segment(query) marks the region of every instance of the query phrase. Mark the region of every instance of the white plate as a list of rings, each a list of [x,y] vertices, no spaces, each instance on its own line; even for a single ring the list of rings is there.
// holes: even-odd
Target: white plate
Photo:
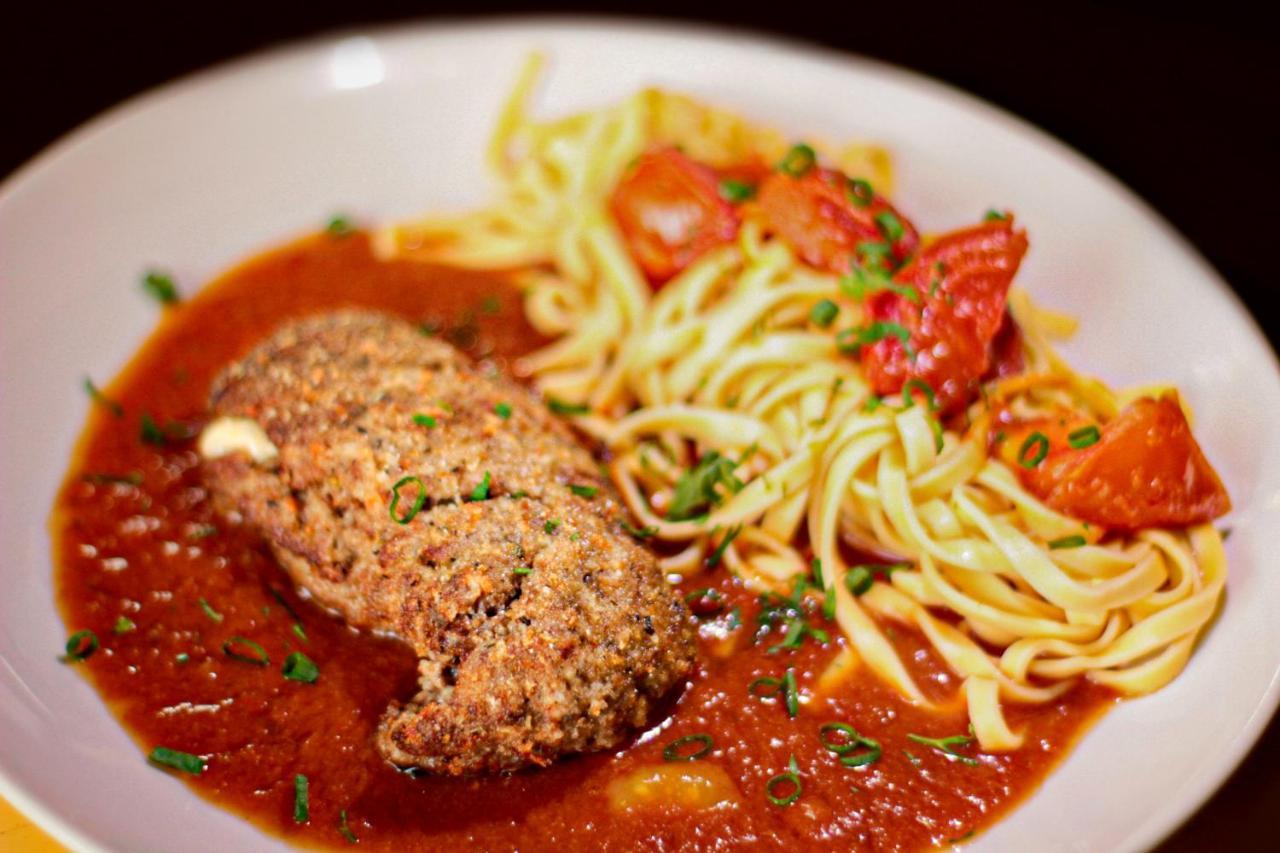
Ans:
[[[159,263],[189,288],[266,245],[316,227],[338,209],[369,220],[481,202],[489,188],[481,163],[482,145],[526,51],[542,48],[554,61],[539,107],[552,112],[598,104],[652,84],[683,89],[801,134],[881,140],[896,153],[900,181],[895,200],[928,230],[966,224],[990,206],[1011,207],[1030,231],[1033,247],[1019,280],[1044,302],[1082,316],[1084,328],[1068,353],[1078,364],[1117,384],[1167,378],[1180,384],[1199,414],[1198,434],[1235,498],[1227,601],[1223,613],[1179,679],[1155,696],[1124,704],[1104,719],[1030,800],[972,846],[990,850],[1124,850],[1151,846],[1195,809],[1243,757],[1275,709],[1280,683],[1280,595],[1272,532],[1280,527],[1280,375],[1264,338],[1221,280],[1164,221],[1096,166],[1020,121],[938,83],[874,63],[742,35],[666,27],[544,21],[414,28],[361,37],[331,38],[266,54],[175,83],[114,110],[57,144],[0,188],[0,614],[0,792],[72,848],[139,851],[276,848],[278,843],[152,768],[85,681],[55,660],[66,632],[53,606],[47,513],[85,414],[81,377],[109,378],[143,340],[158,316],[135,284],[140,270]]]

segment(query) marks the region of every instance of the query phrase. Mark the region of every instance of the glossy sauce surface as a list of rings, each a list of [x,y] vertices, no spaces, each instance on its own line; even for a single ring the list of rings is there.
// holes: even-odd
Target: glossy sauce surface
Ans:
[[[719,567],[686,584],[684,592],[714,586],[722,597],[704,613],[700,668],[666,716],[625,751],[572,758],[540,771],[483,779],[416,778],[385,763],[372,747],[372,734],[387,703],[415,693],[415,657],[395,639],[357,633],[300,597],[258,536],[210,510],[192,439],[202,425],[213,376],[288,319],[344,306],[374,307],[419,322],[500,368],[541,341],[523,319],[517,289],[503,276],[374,260],[363,235],[310,237],[241,265],[173,309],[120,377],[105,390],[123,413],[96,404],[54,512],[57,590],[69,633],[91,628],[103,647],[79,665],[143,748],[138,760],[157,745],[199,755],[208,761],[202,776],[180,776],[206,798],[295,843],[342,847],[341,812],[361,848],[399,850],[468,845],[488,849],[707,847],[763,844],[796,848],[918,849],[951,842],[983,829],[1030,793],[1113,698],[1100,689],[1080,686],[1052,705],[1009,709],[1010,724],[1029,731],[1027,746],[1014,754],[983,755],[965,746],[977,764],[959,761],[907,737],[963,735],[967,728],[957,682],[916,633],[890,625],[889,632],[940,710],[915,709],[862,669],[828,692],[817,681],[842,646],[836,626],[813,613],[808,621],[833,639],[773,651],[783,633],[759,627],[760,601]],[[677,766],[706,792],[712,778],[720,805],[702,809],[674,803],[663,791],[675,788],[662,752],[676,737],[709,734],[715,747],[702,759]],[[882,757],[866,767],[846,769],[818,738],[822,724],[844,721],[881,745]],[[758,678],[782,678],[791,669],[801,701],[794,719],[778,697],[755,697],[749,688]],[[666,767],[656,798],[633,797],[629,810],[612,806],[628,775],[650,776]],[[770,803],[766,787],[794,758],[803,791],[788,807]],[[313,685],[283,679],[280,666],[292,651],[303,651],[320,669]],[[258,642],[271,660],[262,667],[226,656],[222,645],[235,636]],[[309,821],[294,821],[295,775],[309,779]],[[136,627],[117,634],[120,616]],[[144,417],[156,425],[144,442]]]

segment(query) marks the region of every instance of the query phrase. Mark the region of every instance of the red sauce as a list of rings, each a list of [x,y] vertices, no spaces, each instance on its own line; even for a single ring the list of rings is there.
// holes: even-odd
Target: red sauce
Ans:
[[[394,639],[358,633],[298,596],[257,536],[211,513],[189,437],[202,425],[208,388],[215,374],[287,319],[343,306],[368,306],[445,327],[441,333],[500,364],[540,342],[521,314],[518,293],[504,276],[374,260],[364,236],[311,238],[259,257],[227,273],[167,316],[106,394],[124,408],[122,417],[95,406],[56,506],[52,526],[58,556],[57,591],[69,631],[93,629],[102,649],[79,665],[146,752],[158,744],[208,758],[200,777],[182,776],[200,795],[296,843],[343,846],[340,811],[363,849],[479,848],[711,846],[718,840],[804,847],[914,849],[945,843],[986,827],[1031,792],[1113,697],[1084,685],[1050,706],[1009,709],[1010,723],[1030,731],[1025,748],[967,765],[907,739],[908,732],[937,737],[965,733],[966,719],[954,700],[942,714],[914,709],[862,669],[831,698],[809,700],[792,720],[778,700],[751,697],[751,682],[792,668],[806,696],[842,641],[768,654],[779,633],[753,643],[759,601],[720,569],[687,585],[718,587],[728,607],[740,607],[742,626],[726,642],[704,630],[702,666],[666,717],[625,751],[572,758],[540,771],[485,779],[416,778],[385,763],[372,747],[372,734],[387,702],[415,693],[415,659]],[[617,813],[605,794],[611,780],[639,768],[663,764],[662,750],[678,736],[711,734],[716,750],[702,760],[719,765],[738,788],[739,805],[700,812],[667,806]],[[829,721],[844,721],[882,744],[883,757],[866,768],[846,769],[819,742],[818,728]],[[889,627],[912,670],[936,699],[953,701],[958,684],[917,633]],[[765,785],[795,757],[804,791],[789,808],[769,803]],[[294,650],[304,651],[321,669],[314,685],[284,680],[280,664]],[[222,643],[238,635],[264,647],[272,662],[262,668],[225,656]],[[298,825],[293,817],[295,773],[309,777],[310,820]],[[139,440],[144,413],[170,436],[162,447]],[[121,615],[137,627],[122,634],[112,631]],[[103,476],[142,478],[139,485],[108,481]]]

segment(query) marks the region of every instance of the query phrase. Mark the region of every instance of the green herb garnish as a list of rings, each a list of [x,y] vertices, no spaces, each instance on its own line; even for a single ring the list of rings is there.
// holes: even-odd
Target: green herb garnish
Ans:
[[[269,664],[270,660],[264,648],[256,642],[236,635],[222,644],[222,650],[227,657],[257,666],[265,666]],[[247,648],[251,654],[240,650],[241,648]]]
[[[309,785],[308,778],[302,774],[296,774],[294,782],[294,823],[305,823],[309,821]]]
[[[575,495],[589,500],[598,494],[599,488],[594,486],[574,484],[570,484],[569,489]]]
[[[178,303],[180,299],[172,277],[165,273],[153,270],[145,273],[142,280],[142,287],[147,294],[163,305],[172,305]]]
[[[838,315],[840,310],[838,305],[829,299],[824,299],[814,304],[809,313],[810,320],[816,325],[822,328],[827,328],[832,324]]]
[[[425,504],[427,497],[424,483],[419,477],[410,475],[402,478],[394,484],[389,509],[389,515],[394,522],[401,525],[406,525],[419,513]],[[404,514],[397,514],[397,508],[401,499],[401,488],[411,484],[417,486],[417,492],[413,503]]]
[[[777,164],[777,170],[795,178],[804,177],[816,164],[816,153],[812,147],[804,143],[797,143],[791,147]]]
[[[769,801],[780,807],[788,807],[794,803],[800,798],[803,788],[794,757],[793,755],[789,763],[789,771],[773,776],[766,784],[766,791]]]
[[[204,598],[199,598],[199,604],[206,616],[216,623],[221,623],[224,619],[223,615],[215,610]]]
[[[856,355],[863,346],[872,345],[887,338],[897,338],[910,356],[914,351],[910,344],[910,331],[900,324],[886,321],[876,321],[864,327],[856,327],[844,330],[837,335],[837,346],[843,352]]]
[[[892,211],[884,210],[874,216],[874,220],[882,235],[891,242],[896,242],[904,237],[905,229],[901,221]]]
[[[85,629],[73,633],[67,640],[64,647],[65,655],[60,658],[63,662],[77,662],[82,661],[93,655],[99,649],[100,645],[97,635],[91,630]]]
[[[870,589],[873,583],[873,576],[868,567],[859,565],[852,568],[845,574],[845,584],[851,594],[857,597],[862,595]]]
[[[1049,439],[1042,433],[1037,431],[1030,434],[1020,447],[1017,457],[1018,463],[1023,467],[1029,469],[1034,468],[1043,461],[1049,451]]]
[[[339,812],[339,824],[338,826],[339,832],[349,844],[357,844],[359,840],[349,827],[347,810],[344,809]]]
[[[120,403],[107,397],[95,384],[90,378],[86,377],[83,382],[84,389],[94,403],[108,409],[117,418],[124,416],[124,408]]]
[[[469,497],[472,502],[477,502],[486,500],[490,497],[491,483],[491,477],[490,472],[485,470],[482,481],[474,487]]]
[[[301,652],[292,652],[287,657],[282,669],[282,676],[287,679],[309,684],[314,682],[318,679],[319,671],[314,662]]]
[[[1099,428],[1095,425],[1085,426],[1069,433],[1068,440],[1071,447],[1077,449],[1082,449],[1090,446],[1096,443],[1100,440],[1101,436]]]
[[[722,538],[707,561],[708,567],[714,567],[719,564],[726,550],[733,541],[741,532],[743,528],[741,523],[729,529]]]
[[[1052,550],[1077,548],[1086,545],[1087,541],[1084,536],[1076,534],[1053,540],[1048,543],[1048,547]]]
[[[565,402],[555,398],[548,398],[546,401],[549,410],[556,414],[565,415],[579,415],[589,413],[590,407],[585,404],[574,404]]]
[[[510,418],[513,412],[512,406],[508,403],[504,402],[499,402],[494,407],[494,411],[501,419],[506,420]]]
[[[974,739],[968,736],[962,735],[953,736],[937,739],[909,733],[907,736],[909,740],[933,748],[966,765],[975,766],[980,763],[975,758],[956,752],[956,747],[966,746],[972,743]]]
[[[883,751],[878,741],[864,736],[851,726],[842,722],[832,722],[823,725],[819,731],[821,741],[824,747],[838,756],[845,767],[858,767],[873,763],[881,757]]]
[[[325,231],[330,236],[339,238],[348,236],[354,232],[354,227],[349,218],[344,215],[339,214],[331,217],[326,225]]]
[[[204,759],[198,756],[161,746],[153,748],[147,759],[154,764],[175,769],[191,775],[199,775],[206,769],[206,763]]]
[[[739,204],[749,200],[756,195],[756,187],[747,182],[739,180],[726,178],[719,181],[718,192],[721,198],[733,204]]]
[[[714,742],[710,734],[700,733],[682,736],[673,741],[664,749],[663,755],[664,761],[673,762],[694,761],[710,753],[714,747]],[[692,744],[700,745],[691,753],[685,749]]]
[[[719,504],[722,498],[718,487],[722,485],[732,492],[740,491],[744,484],[732,474],[738,464],[716,451],[709,451],[691,468],[682,473],[678,481],[666,514],[667,519],[673,521],[683,521],[692,519],[708,511],[711,506]]]

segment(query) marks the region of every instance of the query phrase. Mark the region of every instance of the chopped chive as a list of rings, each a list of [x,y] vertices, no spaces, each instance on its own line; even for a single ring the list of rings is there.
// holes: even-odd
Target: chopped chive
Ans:
[[[729,529],[721,539],[717,546],[707,561],[708,567],[714,567],[718,565],[727,549],[736,537],[741,533],[743,526],[740,524]]]
[[[512,569],[512,575],[523,576],[531,574],[534,569],[530,566],[523,566]]]
[[[222,650],[227,657],[257,666],[265,666],[269,664],[270,660],[264,648],[256,642],[236,635],[222,644]],[[245,647],[253,654],[237,651],[238,647]]]
[[[589,413],[590,407],[586,404],[575,404],[562,401],[553,397],[546,400],[546,404],[552,413],[563,415],[579,415]]]
[[[816,164],[816,153],[812,147],[804,143],[797,143],[791,147],[777,165],[777,170],[796,178],[802,177],[810,171]]]
[[[1042,433],[1037,431],[1030,434],[1020,447],[1017,458],[1018,463],[1023,467],[1029,469],[1034,468],[1043,461],[1049,451],[1049,439]]]
[[[843,330],[837,336],[837,347],[844,353],[857,354],[863,346],[871,345],[888,338],[897,338],[909,355],[914,352],[910,344],[911,333],[907,328],[898,323],[883,321],[876,321],[864,327],[855,327]]]
[[[718,504],[723,498],[717,486],[722,485],[732,492],[740,491],[744,485],[733,473],[739,464],[715,451],[709,451],[701,457],[693,467],[683,472],[679,478],[666,513],[666,519],[673,521],[691,521],[706,513],[714,505]]]
[[[872,413],[884,405],[884,399],[878,395],[872,394],[867,397],[867,398],[862,408],[865,413]]]
[[[892,211],[884,210],[874,216],[874,220],[882,235],[891,242],[896,242],[904,236],[905,230],[900,220]]]
[[[544,523],[544,531],[549,534],[554,533],[557,528],[561,525],[561,521],[557,519],[551,519]]]
[[[287,679],[309,684],[314,682],[318,679],[319,673],[318,669],[314,662],[301,652],[293,652],[288,655],[282,668],[282,676]]]
[[[789,770],[771,778],[766,784],[766,793],[770,802],[779,807],[788,807],[795,803],[801,795],[803,789],[800,777],[795,771]],[[780,790],[786,792],[789,785],[790,791],[779,797]]]
[[[810,565],[814,585],[819,588],[823,588],[826,586],[823,572],[822,561],[818,558],[812,558]]]
[[[935,412],[940,408],[934,390],[925,380],[914,378],[903,384],[902,394],[906,409],[911,407],[916,403],[912,391],[918,391],[926,397],[928,411]]]
[[[175,654],[175,661],[179,664],[184,664],[188,663],[190,659],[190,655],[186,652]]]
[[[957,746],[966,746],[972,743],[974,739],[970,736],[960,735],[936,739],[910,733],[907,736],[909,740],[935,749],[964,764],[971,766],[978,766],[980,762],[970,756],[964,755],[956,751]]]
[[[299,622],[294,622],[291,626],[291,630],[298,638],[304,642],[309,642],[309,639],[306,634],[303,625]]]
[[[101,473],[86,473],[81,478],[86,482],[99,485],[115,484],[119,485],[140,486],[143,481],[143,475],[137,471],[132,471],[125,475],[117,475]]]
[[[216,623],[221,623],[225,619],[223,615],[215,610],[204,598],[199,598],[199,605],[206,616]]]
[[[354,232],[354,227],[349,218],[341,214],[332,216],[328,221],[325,230],[328,235],[339,238],[348,236]]]
[[[508,403],[504,402],[499,402],[494,407],[494,411],[501,419],[506,420],[510,418],[513,412],[512,406]]]
[[[784,703],[789,717],[793,719],[797,716],[799,708],[798,701],[798,692],[794,670],[789,667],[786,671],[782,680],[782,688]]]
[[[856,256],[861,258],[865,262],[870,264],[873,272],[881,271],[886,267],[891,268],[896,266],[896,259],[890,243],[882,240],[876,241],[862,241],[855,245]]]
[[[847,767],[859,767],[874,763],[882,756],[882,750],[878,741],[864,736],[851,726],[841,722],[832,722],[823,725],[820,729],[820,739],[824,747],[838,756],[841,764]],[[834,732],[838,737],[831,737]]]
[[[135,631],[137,626],[132,620],[122,614],[117,619],[113,627],[113,633],[118,635]]]
[[[866,566],[860,565],[852,568],[845,574],[845,585],[851,594],[858,597],[869,591],[873,583],[872,571]]]
[[[268,587],[268,592],[295,621],[300,621],[301,617],[281,592],[277,589],[273,587]]]
[[[159,271],[153,270],[145,273],[142,280],[142,286],[145,292],[162,305],[173,305],[180,301],[175,284],[171,276]]]
[[[827,328],[833,323],[839,313],[839,306],[829,299],[824,299],[814,304],[810,311],[809,316],[810,320],[816,325],[822,328]]]
[[[767,677],[760,677],[753,681],[748,687],[748,693],[753,696],[759,698],[769,698],[776,695],[782,688],[783,683],[782,679]]]
[[[756,188],[750,183],[739,180],[726,178],[719,181],[718,188],[718,193],[721,198],[733,204],[739,204],[749,200],[755,196]]]
[[[855,260],[849,273],[841,278],[839,282],[841,290],[851,298],[861,302],[866,300],[870,295],[884,291],[892,292],[918,305],[922,300],[917,290],[912,286],[892,281],[887,275],[873,269],[868,270]],[[883,251],[884,244],[863,244],[880,246],[882,250],[876,253],[878,258],[883,260],[887,257]]]
[[[874,199],[874,193],[872,185],[867,181],[863,179],[850,179],[847,185],[846,194],[850,201],[856,206],[860,208],[868,207]]]
[[[656,526],[648,526],[641,528],[636,528],[628,522],[624,520],[620,524],[623,530],[634,538],[641,539],[651,538],[657,534],[658,530]]]
[[[140,440],[144,443],[156,446],[165,446],[167,443],[167,437],[149,413],[143,413],[140,420],[139,435]]]
[[[1086,545],[1087,541],[1084,536],[1076,534],[1053,540],[1048,543],[1048,547],[1052,550],[1077,548]]]
[[[905,749],[901,751],[914,766],[919,767],[922,763],[919,758],[909,751]]]
[[[308,778],[302,774],[296,774],[294,781],[294,810],[293,815],[295,823],[307,823],[309,819],[309,785]]]
[[[108,409],[117,418],[124,416],[124,408],[120,403],[107,397],[95,384],[90,378],[86,377],[83,382],[84,389],[94,403]]]
[[[485,470],[482,481],[474,487],[468,498],[473,502],[477,502],[486,500],[490,497],[491,483],[491,477],[490,472]]]
[[[1082,449],[1090,446],[1098,442],[1101,437],[1099,428],[1095,425],[1090,425],[1070,432],[1068,436],[1068,440],[1071,447],[1077,449]]]
[[[1008,221],[1010,217],[1008,213],[999,211],[995,209],[989,209],[984,216],[984,221],[988,222],[995,221]]]
[[[585,499],[591,499],[598,493],[599,488],[595,486],[591,486],[574,484],[570,484],[569,489],[574,494]]]
[[[349,827],[347,809],[342,809],[339,814],[339,823],[338,828],[339,832],[347,842],[349,844],[357,844],[359,840]]]
[[[667,762],[690,761],[697,760],[710,753],[714,747],[714,742],[710,734],[700,733],[682,736],[673,741],[664,749],[663,757]],[[692,752],[688,752],[685,748],[693,743],[701,745]]]
[[[191,775],[199,775],[206,769],[206,763],[204,759],[198,756],[161,746],[153,748],[147,759],[154,764],[175,769]]]
[[[100,645],[97,635],[91,630],[85,629],[73,633],[67,640],[64,647],[65,655],[60,659],[65,662],[75,662],[82,661],[93,655],[98,649]]]
[[[389,509],[389,514],[392,520],[398,524],[405,525],[412,521],[425,505],[427,495],[423,481],[419,477],[410,475],[402,478],[394,484]],[[412,506],[402,515],[396,513],[401,497],[401,488],[410,484],[417,486],[417,493]]]
[[[437,419],[433,416],[419,413],[413,415],[412,419],[415,424],[429,429],[437,427]]]
[[[822,610],[824,618],[830,621],[835,619],[837,602],[836,597],[836,587],[833,585],[824,589],[824,598]]]

